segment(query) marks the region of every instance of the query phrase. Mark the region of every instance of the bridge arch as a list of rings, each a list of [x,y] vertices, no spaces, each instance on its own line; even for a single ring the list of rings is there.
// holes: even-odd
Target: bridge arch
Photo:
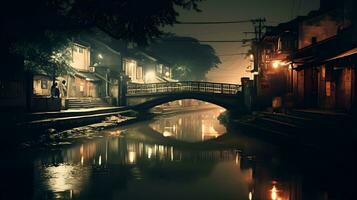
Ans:
[[[129,105],[135,110],[148,110],[156,106],[166,103],[178,100],[189,99],[194,99],[206,102],[211,103],[224,108],[227,110],[236,110],[240,108],[243,109],[244,105],[243,102],[240,102],[240,98],[227,96],[217,95],[211,95],[195,93],[182,93],[178,94],[162,95],[151,96],[129,97],[127,100]]]
[[[233,84],[217,83],[193,81],[185,81],[185,82],[142,84],[131,84],[127,86],[126,101],[128,106],[132,107],[132,109],[140,111],[148,110],[158,105],[177,100],[188,99],[195,99],[211,103],[222,107],[231,111],[245,112],[246,108],[242,94],[240,85]]]

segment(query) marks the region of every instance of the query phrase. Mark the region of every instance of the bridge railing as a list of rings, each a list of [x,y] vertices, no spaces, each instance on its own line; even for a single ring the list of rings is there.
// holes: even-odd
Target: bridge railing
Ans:
[[[241,91],[241,86],[236,84],[216,83],[211,82],[189,81],[185,81],[183,82],[167,82],[161,83],[139,84],[129,83],[127,89],[127,94],[130,95],[151,94],[160,93],[170,93],[189,92],[212,93],[223,94],[234,95]]]

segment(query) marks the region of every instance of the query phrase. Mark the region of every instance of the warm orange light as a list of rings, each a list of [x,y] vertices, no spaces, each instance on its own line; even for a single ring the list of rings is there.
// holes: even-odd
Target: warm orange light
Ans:
[[[134,164],[136,161],[136,153],[134,151],[130,151],[129,153],[128,151],[128,158],[129,164]]]
[[[249,192],[249,197],[248,195],[249,199],[250,200],[254,199],[252,197],[252,192]]]
[[[148,159],[150,159],[152,155],[152,148],[150,147],[148,147]]]
[[[271,191],[271,199],[273,200],[277,200],[278,196],[277,195],[277,191],[276,186],[273,186],[272,190]]]
[[[278,68],[280,66],[280,62],[278,61],[273,61],[272,65],[274,69],[275,67],[275,69]]]
[[[84,162],[84,158],[82,154],[81,159],[81,164],[82,166]]]

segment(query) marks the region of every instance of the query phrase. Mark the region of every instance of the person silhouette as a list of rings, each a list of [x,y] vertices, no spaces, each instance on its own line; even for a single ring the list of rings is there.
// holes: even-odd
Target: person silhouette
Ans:
[[[51,87],[51,97],[54,98],[59,98],[59,90],[57,86],[58,85],[57,82],[53,82],[52,86]]]

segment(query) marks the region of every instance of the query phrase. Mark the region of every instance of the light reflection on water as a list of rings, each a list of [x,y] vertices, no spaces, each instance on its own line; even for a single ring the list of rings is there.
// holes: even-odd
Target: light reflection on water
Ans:
[[[170,136],[180,140],[192,142],[197,142],[209,139],[214,139],[226,132],[226,128],[216,119],[223,109],[213,109],[197,112],[160,117],[140,125],[135,125],[124,130],[120,129],[111,130],[104,138],[68,148],[64,148],[59,151],[50,153],[37,159],[34,166],[35,175],[34,184],[34,199],[223,199],[268,199],[270,192],[268,188],[270,179],[265,177],[261,180],[255,178],[256,170],[252,156],[241,154],[241,150],[233,148],[229,149],[194,150],[136,140],[126,136],[132,133],[137,134],[139,130],[149,131],[141,127],[148,126],[165,136]],[[258,168],[260,173],[266,169]]]
[[[216,108],[208,111],[200,111],[196,112],[170,116],[165,116],[161,117],[148,125],[156,131],[162,133],[166,137],[172,137],[181,140],[189,142],[198,142],[210,139],[216,138],[226,132],[226,128],[216,119],[225,110],[220,108]]]
[[[213,197],[218,198],[223,195],[230,199],[234,199],[248,195],[253,179],[252,167],[241,168],[240,163],[241,157],[237,151],[229,150],[191,151],[180,150],[170,146],[151,144],[147,144],[140,142],[128,141],[124,138],[118,137],[109,137],[95,142],[89,143],[63,150],[59,152],[40,159],[36,162],[35,172],[38,176],[35,181],[36,186],[35,199],[41,199],[45,196],[50,199],[56,197],[74,199],[99,199],[108,199],[117,198],[140,199],[144,197],[151,198],[159,196],[174,199],[179,199],[183,198],[192,199],[191,194],[199,198],[213,199]],[[206,192],[199,192],[203,186]],[[180,198],[173,196],[177,194]]]
[[[49,151],[41,155],[37,155],[35,161],[31,161],[30,167],[25,165],[15,169],[9,164],[9,168],[13,174],[20,174],[21,181],[15,181],[12,187],[19,191],[31,188],[28,192],[34,199],[178,199],[263,199],[302,200],[302,176],[289,164],[283,163],[276,154],[275,145],[253,138],[238,134],[229,134],[222,139],[229,139],[228,143],[234,143],[234,146],[226,147],[209,146],[202,148],[193,148],[200,143],[190,143],[191,148],[166,144],[143,139],[135,140],[130,135],[143,136],[138,133],[143,131],[148,135],[153,134],[149,126],[161,133],[168,131],[177,139],[195,142],[215,138],[209,135],[215,134],[220,135],[225,133],[226,129],[219,124],[217,117],[222,110],[216,109],[205,111],[168,116],[108,131],[105,137],[80,144],[62,148],[55,151]],[[317,199],[322,191],[317,191],[311,199]],[[220,144],[224,140],[219,140]]]

